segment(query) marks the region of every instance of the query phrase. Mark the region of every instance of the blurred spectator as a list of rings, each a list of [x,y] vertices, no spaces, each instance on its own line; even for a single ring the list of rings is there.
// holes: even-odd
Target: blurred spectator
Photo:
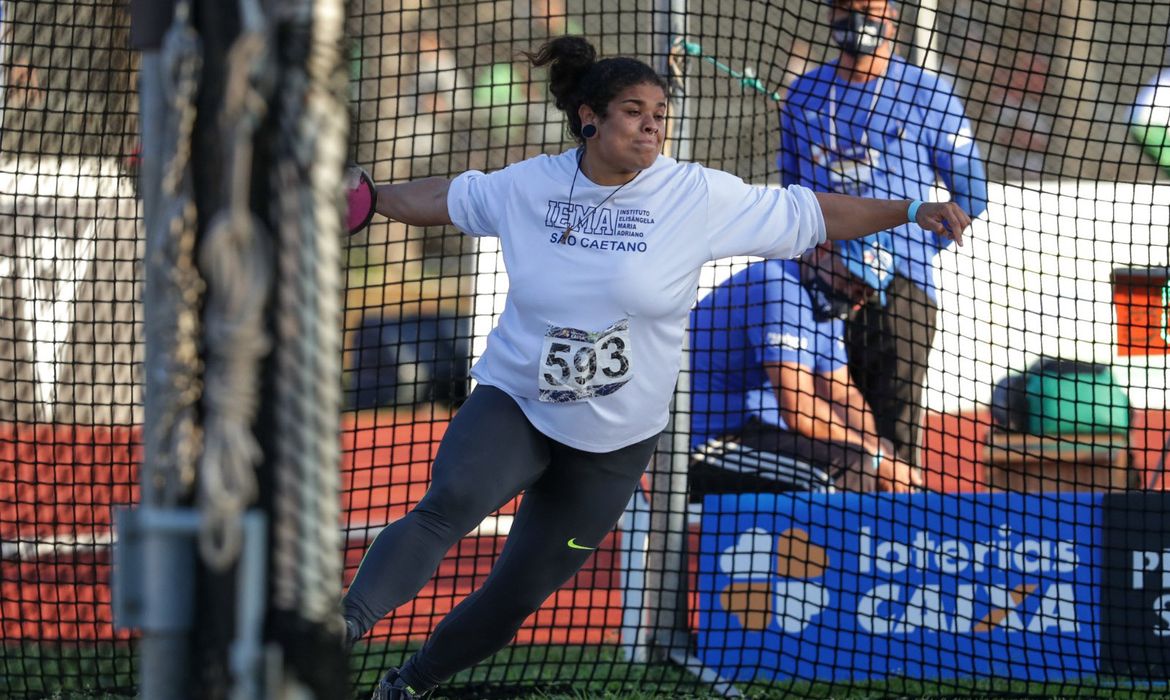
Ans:
[[[42,86],[39,71],[34,67],[28,64],[28,57],[18,58],[9,66],[7,74],[4,78],[4,96],[9,106],[16,107],[38,107],[44,104],[45,96],[45,91]]]
[[[1170,173],[1170,67],[1165,68],[1140,90],[1137,100],[1131,111],[1130,118],[1131,135],[1142,145],[1149,154],[1166,172]],[[1167,323],[1169,311],[1163,314],[1162,337],[1169,342]],[[1163,292],[1163,302],[1170,307],[1170,285]]]
[[[1036,178],[1043,174],[1045,158],[1054,125],[1053,117],[1043,111],[1042,102],[1045,95],[1050,68],[1048,59],[1025,50],[1015,52],[1011,67],[997,67],[989,96],[990,102],[999,106],[995,142],[1008,148],[1005,167],[1018,178]]]
[[[503,127],[521,125],[526,122],[526,108],[531,99],[529,78],[526,67],[517,63],[498,62],[481,70],[477,77],[473,94],[473,103],[476,110],[488,110],[490,125],[494,127]]]
[[[28,51],[19,49],[13,45],[10,20],[4,3],[0,1],[0,70],[0,116],[4,106],[10,106],[14,108],[39,107],[44,104],[45,94],[42,84],[40,73],[32,64],[32,59]]]
[[[532,19],[533,38],[552,37],[566,34],[577,35],[584,34],[583,26],[576,18],[569,18],[565,0],[514,0],[514,16],[522,16],[527,9]]]
[[[418,111],[439,113],[470,108],[471,104],[470,87],[458,67],[455,53],[443,47],[438,34],[433,31],[420,32],[418,43],[417,68]]]
[[[429,162],[433,157],[449,153],[454,125],[455,111],[470,109],[472,101],[467,79],[458,67],[455,53],[443,45],[438,34],[430,30],[404,36],[400,63],[397,111],[393,134],[397,137],[395,157],[410,159],[415,164],[414,173],[429,171]]]

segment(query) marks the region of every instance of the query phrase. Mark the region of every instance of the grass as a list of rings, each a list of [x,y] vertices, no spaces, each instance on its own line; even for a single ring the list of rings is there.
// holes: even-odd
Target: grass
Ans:
[[[455,691],[448,698],[489,697],[502,699],[583,700],[654,700],[719,697],[693,676],[672,665],[629,664],[618,658],[615,647],[513,646],[472,669],[459,674],[449,684]],[[895,678],[886,680],[851,683],[765,682],[735,684],[746,696],[763,700],[802,698],[829,700],[872,700],[898,698],[1100,698],[1142,700],[1169,697],[1167,687],[1129,681],[1114,683],[1092,678],[1080,683],[1032,683],[999,679],[928,681]],[[354,653],[354,665],[359,691],[369,692],[385,668],[400,665],[414,649],[402,647],[384,652],[382,647],[367,647]]]
[[[52,698],[56,700],[72,700],[76,698],[111,700],[115,698],[132,697],[136,683],[132,646],[124,643],[50,644],[25,643],[20,645],[7,643],[0,646],[0,698]]]
[[[692,676],[673,666],[633,664],[622,661],[613,647],[513,646],[451,680],[450,693],[436,698],[496,698],[503,700],[657,700],[718,697]],[[0,647],[0,698],[48,698],[54,700],[122,700],[135,697],[135,668],[130,644],[70,645],[7,644]],[[748,697],[762,699],[815,698],[822,700],[864,700],[952,698],[1101,698],[1133,700],[1170,697],[1168,686],[1088,679],[1081,683],[1033,683],[990,679],[930,682],[897,678],[880,681],[836,684],[795,682],[736,684]],[[357,697],[364,698],[386,667],[400,665],[416,647],[372,645],[358,648],[351,659]]]

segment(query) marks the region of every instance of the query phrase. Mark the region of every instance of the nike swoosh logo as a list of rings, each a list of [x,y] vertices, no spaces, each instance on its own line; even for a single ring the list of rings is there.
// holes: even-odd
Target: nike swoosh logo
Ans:
[[[576,538],[572,538],[567,542],[567,546],[571,549],[582,550],[595,550],[597,547],[592,547],[580,545],[576,543]]]

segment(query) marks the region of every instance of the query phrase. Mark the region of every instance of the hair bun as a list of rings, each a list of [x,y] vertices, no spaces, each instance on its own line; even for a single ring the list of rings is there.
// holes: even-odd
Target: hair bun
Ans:
[[[596,62],[597,52],[590,42],[580,36],[562,36],[545,43],[536,54],[526,54],[533,65],[538,67],[549,65],[549,86],[558,109],[565,110],[575,109],[577,101],[574,96],[583,77]]]

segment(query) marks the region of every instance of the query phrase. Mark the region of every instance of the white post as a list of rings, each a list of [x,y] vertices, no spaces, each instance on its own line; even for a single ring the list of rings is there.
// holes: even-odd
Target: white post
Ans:
[[[689,653],[686,604],[687,469],[689,460],[689,385],[686,337],[684,333],[683,361],[668,426],[659,443],[659,448],[651,465],[650,529],[645,560],[647,566],[645,604],[648,614],[646,639],[655,654],[667,658]],[[675,90],[671,96],[672,134],[666,148],[679,160],[689,160],[690,152],[687,123],[685,78],[670,61],[672,44],[675,38],[686,38],[686,0],[657,0],[654,13],[655,47],[659,47],[659,69],[673,81]],[[635,652],[645,653],[648,647],[640,642]]]
[[[920,67],[934,73],[939,73],[941,65],[937,45],[936,19],[937,11],[937,0],[921,0],[918,5],[915,21],[912,61]]]
[[[619,539],[618,562],[620,569],[620,578],[622,601],[622,620],[619,632],[621,652],[626,661],[641,663],[647,662],[645,606],[647,559],[648,544],[650,528],[649,503],[643,490],[639,488],[635,491],[618,525]]]
[[[620,634],[622,652],[626,660],[641,663],[649,661],[649,635],[656,622],[649,619],[649,611],[661,609],[660,594],[664,586],[662,553],[666,545],[662,531],[654,533],[651,524],[656,515],[670,511],[669,491],[664,490],[664,482],[671,481],[670,436],[675,430],[673,419],[661,439],[650,467],[651,483],[650,499],[639,489],[633,496],[619,524],[621,580],[623,613]],[[685,36],[685,0],[655,0],[648,52],[658,73],[673,82],[675,77],[671,61],[671,49],[674,36]],[[682,125],[683,95],[672,94],[664,153],[669,156],[683,141]]]

